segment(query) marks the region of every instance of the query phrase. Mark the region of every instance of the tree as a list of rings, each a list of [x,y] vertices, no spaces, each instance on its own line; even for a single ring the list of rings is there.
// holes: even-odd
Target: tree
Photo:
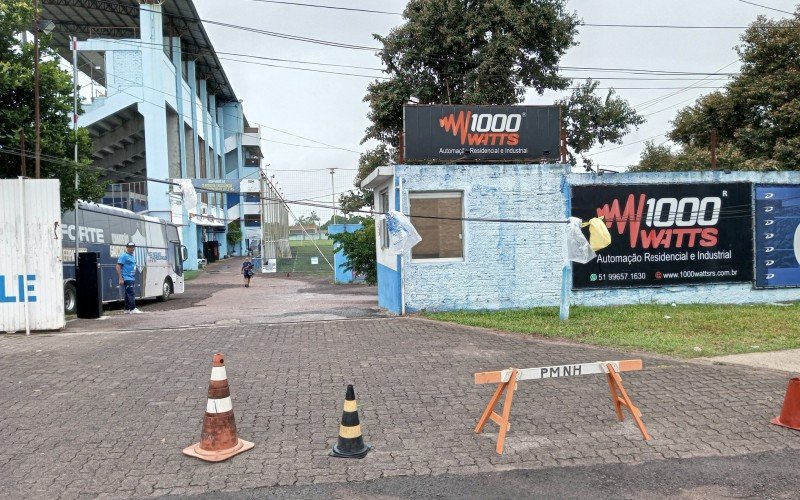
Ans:
[[[377,258],[375,250],[375,223],[373,218],[365,218],[363,221],[363,228],[351,233],[341,233],[329,236],[340,245],[344,254],[348,259],[346,263],[341,266],[345,271],[352,271],[359,275],[364,275],[366,283],[374,286],[377,282]]]
[[[683,170],[707,169],[711,166],[710,147],[712,130],[716,128],[718,140],[718,167],[736,170],[800,170],[800,71],[800,9],[790,18],[771,21],[761,15],[750,25],[741,38],[742,43],[736,48],[742,62],[740,74],[732,78],[723,90],[707,94],[677,113],[668,138],[678,144],[678,149],[646,147],[636,169]]]
[[[92,201],[102,197],[106,186],[98,180],[102,172],[91,167],[91,139],[86,129],[78,129],[79,162],[73,162],[75,138],[72,128],[73,86],[71,75],[59,68],[57,52],[51,48],[49,36],[40,36],[40,54],[41,178],[58,178],[61,182],[61,202],[63,211],[70,209],[77,198]],[[34,77],[33,73],[34,57],[32,43],[22,44],[15,36],[33,26],[34,12],[30,1],[19,0],[0,0],[0,145],[6,154],[0,154],[0,178],[14,178],[21,175],[21,140],[24,134],[27,174],[32,177],[34,172]],[[74,187],[74,179],[77,171],[81,186],[77,192]]]
[[[351,190],[347,193],[340,195],[339,204],[343,212],[347,213],[359,210],[365,207],[374,207],[373,191],[365,191],[361,189],[360,184],[376,167],[389,165],[394,152],[385,144],[379,144],[377,147],[362,154],[359,159],[359,168],[354,183],[356,191]]]
[[[297,218],[297,223],[304,226],[309,225],[315,225],[321,220],[316,212],[317,211],[313,211],[307,216],[302,215]]]
[[[230,247],[233,247],[239,244],[242,240],[242,233],[239,221],[233,221],[228,223],[226,236],[227,242]]]
[[[574,166],[577,162],[576,155],[580,155],[585,165],[591,165],[591,160],[581,155],[597,144],[602,145],[608,143],[621,143],[623,137],[629,133],[631,127],[636,127],[645,121],[626,100],[616,96],[613,89],[609,90],[604,98],[595,94],[600,82],[595,80],[588,79],[585,83],[579,84],[573,91],[571,95],[556,102],[562,109],[563,126],[566,130],[569,162]]]
[[[370,106],[369,118],[372,123],[366,131],[364,141],[374,139],[396,149],[399,133],[402,128],[402,107],[413,95],[422,103],[473,104],[512,104],[521,102],[528,87],[542,93],[548,89],[565,89],[570,80],[558,74],[558,64],[567,49],[575,45],[574,39],[579,21],[575,14],[566,12],[564,0],[540,0],[532,3],[514,0],[410,0],[404,12],[405,24],[393,29],[388,36],[373,35],[384,46],[380,54],[389,78],[369,85],[365,100]]]

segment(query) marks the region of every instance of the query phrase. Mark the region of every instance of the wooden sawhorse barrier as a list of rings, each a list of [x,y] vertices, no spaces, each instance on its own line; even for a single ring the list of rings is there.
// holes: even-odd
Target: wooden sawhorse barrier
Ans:
[[[624,420],[623,407],[629,410],[644,439],[649,441],[650,437],[641,419],[641,412],[632,402],[622,384],[619,372],[643,370],[642,359],[634,360],[606,361],[580,364],[552,366],[521,369],[511,368],[506,370],[475,373],[475,384],[485,384],[496,383],[498,386],[476,426],[475,433],[481,433],[486,423],[490,420],[499,425],[499,431],[496,452],[502,455],[506,433],[510,428],[509,420],[514,393],[519,381],[596,374],[606,374],[612,400],[619,421]],[[506,394],[501,415],[493,411],[505,390]]]

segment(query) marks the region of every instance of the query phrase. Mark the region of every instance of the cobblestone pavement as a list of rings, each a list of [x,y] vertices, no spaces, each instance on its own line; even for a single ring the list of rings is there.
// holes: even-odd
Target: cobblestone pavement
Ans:
[[[105,305],[104,315],[100,320],[75,319],[68,322],[65,332],[73,332],[183,328],[191,326],[228,326],[232,325],[327,320],[384,316],[377,305],[377,288],[364,285],[336,285],[331,283],[332,275],[303,275],[288,277],[284,274],[255,274],[250,287],[245,290],[240,272],[242,258],[231,258],[209,265],[199,277],[186,283],[184,294],[176,295],[164,303],[153,300],[137,301],[144,315],[130,316],[122,314],[122,302]]]
[[[645,371],[623,374],[626,387],[641,411],[653,439],[644,443],[629,417],[623,424],[616,420],[604,378],[593,376],[523,382],[515,398],[505,455],[495,455],[496,426],[488,423],[485,435],[472,434],[475,423],[493,388],[473,385],[472,374],[481,370],[629,358],[631,354],[410,318],[380,318],[340,321],[192,328],[183,330],[22,336],[0,334],[0,488],[5,497],[62,498],[201,494],[240,491],[261,487],[362,481],[384,477],[496,472],[505,470],[634,463],[678,458],[734,456],[778,450],[800,450],[800,433],[768,424],[780,409],[788,378],[787,373],[740,366],[699,364],[644,356]],[[224,463],[209,464],[181,455],[182,448],[198,440],[205,403],[211,356],[216,351],[225,352],[239,434],[257,447]],[[346,383],[355,383],[365,437],[375,448],[364,460],[331,459],[327,454],[336,437]]]

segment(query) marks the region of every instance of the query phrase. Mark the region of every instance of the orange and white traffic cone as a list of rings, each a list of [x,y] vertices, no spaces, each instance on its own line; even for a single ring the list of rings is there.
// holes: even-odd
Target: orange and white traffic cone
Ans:
[[[220,352],[213,356],[211,378],[210,378],[206,411],[204,416],[200,442],[184,449],[182,453],[210,462],[218,462],[223,461],[235,455],[253,448],[255,444],[238,438],[223,356]]]
[[[774,424],[800,431],[800,377],[796,377],[789,380],[782,409],[781,414],[770,421]]]

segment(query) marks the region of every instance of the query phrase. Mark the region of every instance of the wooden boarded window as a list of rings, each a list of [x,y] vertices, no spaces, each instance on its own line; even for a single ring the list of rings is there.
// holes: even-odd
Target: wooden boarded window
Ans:
[[[459,260],[463,258],[463,194],[459,192],[410,192],[409,197],[411,222],[419,233],[422,239],[412,250],[412,259],[416,260],[425,259],[452,259]]]

